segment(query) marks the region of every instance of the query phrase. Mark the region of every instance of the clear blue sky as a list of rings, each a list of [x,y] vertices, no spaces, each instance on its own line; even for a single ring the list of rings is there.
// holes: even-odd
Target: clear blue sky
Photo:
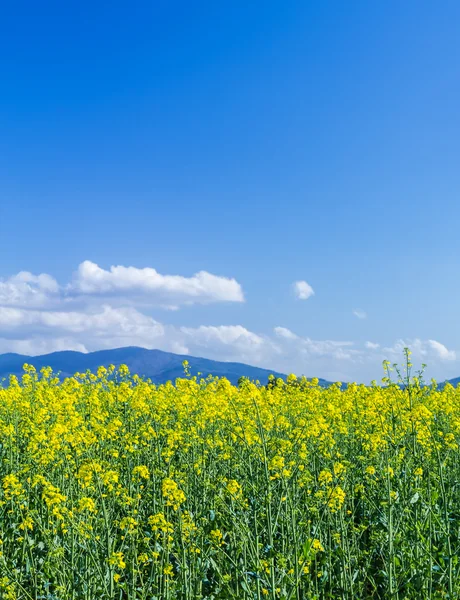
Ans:
[[[274,344],[273,327],[284,327],[304,339],[350,341],[360,353],[366,340],[392,349],[398,340],[418,340],[436,377],[460,375],[459,277],[460,237],[460,79],[459,40],[460,4],[456,2],[286,2],[16,2],[3,5],[0,26],[0,274],[5,286],[20,271],[49,274],[65,287],[80,263],[88,259],[107,271],[113,265],[155,268],[160,274],[190,277],[201,270],[238,281],[246,301],[187,304],[173,311],[157,306],[157,299],[104,298],[103,303],[133,309],[173,329],[239,326]],[[307,352],[301,360],[294,346],[251,361],[285,369],[287,362],[311,375],[368,379],[381,376],[380,362],[362,353],[355,360]],[[0,322],[0,351],[23,349],[17,340],[61,338],[59,347],[74,346],[75,332],[10,326],[5,311],[19,308],[9,299]],[[184,343],[188,351],[218,358],[235,358],[232,352],[205,342],[198,347]],[[306,280],[316,293],[304,301],[296,298],[291,284]],[[72,311],[98,313],[95,300],[71,299]],[[66,299],[40,306],[41,311],[66,311]],[[105,344],[102,333],[99,342],[77,338],[89,350]],[[428,340],[435,340],[458,356],[438,351]],[[360,320],[352,312],[359,309],[368,315]],[[251,363],[250,350],[241,357]],[[54,347],[39,344],[36,351]],[[36,309],[23,303],[21,310]]]

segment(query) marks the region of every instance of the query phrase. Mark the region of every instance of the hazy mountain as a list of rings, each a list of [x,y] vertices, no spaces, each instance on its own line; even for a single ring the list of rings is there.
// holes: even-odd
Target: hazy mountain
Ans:
[[[126,364],[132,373],[147,377],[157,384],[185,376],[182,361],[187,360],[190,366],[191,374],[195,375],[199,372],[205,377],[210,374],[214,376],[225,377],[235,384],[241,376],[245,376],[252,380],[258,380],[265,385],[270,374],[285,378],[284,374],[256,367],[241,363],[216,361],[208,359],[175,354],[158,350],[150,350],[137,347],[127,347],[123,348],[85,353],[70,351],[62,351],[33,357],[10,353],[0,355],[0,380],[12,374],[20,376],[23,372],[23,363],[32,364],[38,370],[45,366],[50,366],[63,377],[70,376],[77,372],[96,371],[99,366]],[[329,385],[327,381],[320,379],[320,385]]]
[[[443,389],[447,383],[451,384],[453,387],[457,387],[457,386],[460,382],[460,377],[458,377],[448,380],[446,380],[440,383],[438,383],[438,387],[439,389]]]

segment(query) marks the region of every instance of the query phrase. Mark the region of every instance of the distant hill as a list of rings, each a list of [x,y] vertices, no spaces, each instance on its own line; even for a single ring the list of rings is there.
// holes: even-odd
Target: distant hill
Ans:
[[[448,380],[446,380],[440,383],[438,383],[438,387],[439,389],[443,389],[444,388],[446,384],[450,384],[454,387],[458,387],[457,386],[460,382],[460,377],[458,377]]]
[[[235,385],[241,376],[247,377],[251,380],[257,380],[265,384],[270,374],[280,377],[285,378],[285,374],[241,363],[216,361],[203,358],[175,354],[158,350],[150,350],[138,347],[127,347],[109,350],[104,350],[88,353],[83,353],[72,351],[62,351],[33,357],[11,353],[0,355],[0,380],[13,374],[19,376],[23,374],[23,363],[32,364],[37,370],[49,366],[63,377],[71,376],[77,372],[96,371],[98,367],[102,366],[126,364],[132,373],[149,378],[155,383],[163,383],[184,376],[183,361],[188,360],[192,376],[200,372],[204,378],[210,374],[214,376],[225,377]],[[320,385],[326,386],[330,383],[320,378]]]

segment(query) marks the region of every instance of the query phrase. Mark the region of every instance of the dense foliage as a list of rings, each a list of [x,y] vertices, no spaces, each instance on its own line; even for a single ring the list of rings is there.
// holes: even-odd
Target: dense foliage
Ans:
[[[290,376],[286,382],[276,380],[266,387],[242,380],[237,388],[224,379],[198,380],[190,376],[158,387],[129,374],[126,368],[101,368],[97,374],[78,374],[61,382],[46,368],[39,375],[27,364],[21,381],[13,377],[0,393],[0,598],[13,599],[209,599],[430,598],[459,598],[460,492],[460,390],[447,385],[443,391],[421,385],[419,378],[408,376],[405,387],[384,380],[384,386],[336,385],[326,390],[311,382]]]

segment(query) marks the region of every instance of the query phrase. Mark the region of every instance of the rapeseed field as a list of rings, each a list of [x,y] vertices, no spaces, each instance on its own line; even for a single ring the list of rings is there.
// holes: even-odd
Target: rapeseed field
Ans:
[[[127,599],[132,600],[252,599],[460,598],[459,556],[460,544],[460,389],[423,384],[421,373],[412,377],[409,351],[405,366],[392,383],[389,364],[382,384],[320,387],[317,381],[289,376],[287,381],[272,379],[266,387],[243,379],[237,387],[222,379],[193,377],[188,373],[173,384],[156,385],[129,373],[127,367],[110,367],[60,380],[47,368],[38,373],[28,364],[21,379],[13,377],[0,389],[0,598],[7,600]]]

